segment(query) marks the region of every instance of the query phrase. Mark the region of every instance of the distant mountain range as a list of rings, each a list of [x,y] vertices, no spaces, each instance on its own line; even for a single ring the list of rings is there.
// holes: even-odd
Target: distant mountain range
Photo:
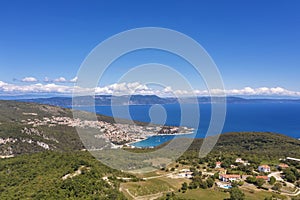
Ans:
[[[217,97],[212,100],[210,97],[198,97],[196,102],[194,98],[188,97],[179,99],[170,97],[161,97],[154,95],[141,95],[123,96],[101,95],[94,96],[83,96],[72,99],[72,97],[60,97],[38,98],[25,98],[17,99],[17,101],[26,102],[33,102],[35,103],[52,105],[64,107],[68,107],[72,106],[72,101],[75,106],[87,106],[91,105],[91,102],[95,102],[95,106],[107,106],[112,104],[115,105],[141,105],[164,104],[172,104],[183,103],[189,104],[196,103],[204,104],[211,103],[218,103],[223,102],[224,99],[220,97]],[[249,99],[238,97],[226,97],[226,102],[229,103],[300,103],[300,99],[269,99],[265,98],[257,99]]]

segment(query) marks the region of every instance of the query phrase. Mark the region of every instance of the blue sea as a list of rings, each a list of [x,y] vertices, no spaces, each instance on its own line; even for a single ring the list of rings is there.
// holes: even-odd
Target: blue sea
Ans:
[[[231,132],[249,131],[264,132],[271,132],[284,134],[291,137],[300,138],[300,103],[232,103],[227,105],[227,109],[226,118],[222,133]],[[99,106],[95,107],[96,113],[111,116],[122,118],[130,118],[134,120],[145,122],[151,122],[151,113],[152,105],[131,105],[129,106],[120,106],[114,107],[114,112],[112,112],[111,106]],[[193,119],[181,122],[181,109],[179,104],[166,104],[157,110],[157,117],[152,111],[152,122],[156,123],[161,116],[165,114],[165,125],[172,125],[176,126],[180,125],[191,127]],[[200,116],[200,121],[199,126],[195,130],[194,134],[177,136],[176,137],[193,137],[196,133],[196,138],[204,138],[209,125],[211,116],[211,104],[199,104]],[[175,136],[154,136],[140,142],[134,144],[134,146],[143,147],[157,146],[174,138]],[[185,109],[193,111],[195,105],[185,105]],[[129,110],[130,117],[125,114],[124,110]],[[90,108],[81,108],[79,109],[88,110]],[[162,115],[161,109],[165,109],[164,110]]]

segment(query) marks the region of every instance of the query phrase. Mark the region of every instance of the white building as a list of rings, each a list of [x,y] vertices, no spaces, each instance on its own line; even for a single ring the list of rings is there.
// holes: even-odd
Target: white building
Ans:
[[[271,172],[271,170],[270,166],[266,165],[262,165],[258,167],[258,171],[261,172],[267,173]]]
[[[224,182],[229,182],[236,181],[241,179],[241,176],[236,174],[223,174],[219,176],[219,179]]]

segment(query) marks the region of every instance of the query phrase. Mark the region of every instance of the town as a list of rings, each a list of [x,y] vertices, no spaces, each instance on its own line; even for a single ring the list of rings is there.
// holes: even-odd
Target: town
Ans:
[[[99,132],[93,136],[97,139],[103,139],[110,142],[112,147],[117,148],[121,148],[124,146],[135,148],[132,144],[139,141],[147,139],[149,137],[156,135],[170,135],[191,134],[194,129],[186,127],[166,126],[156,125],[152,124],[147,126],[133,124],[111,123],[103,121],[93,121],[87,120],[75,119],[68,117],[61,117],[53,116],[51,117],[43,117],[43,119],[37,119],[39,118],[23,120],[22,121],[23,124],[32,126],[32,128],[25,127],[22,131],[23,133],[32,134],[41,134],[34,128],[41,126],[46,126],[50,127],[59,126],[66,126],[86,129],[91,128],[95,129]],[[54,140],[45,136],[44,135],[44,139]],[[35,113],[31,113],[30,115],[35,116]],[[29,113],[24,113],[24,115],[29,115]],[[46,144],[43,145],[48,148]]]

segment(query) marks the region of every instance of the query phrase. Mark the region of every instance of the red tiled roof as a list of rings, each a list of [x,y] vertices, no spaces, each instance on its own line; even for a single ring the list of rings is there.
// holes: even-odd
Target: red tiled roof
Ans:
[[[268,176],[256,176],[256,179],[261,179],[268,180]]]
[[[221,177],[228,178],[240,178],[240,175],[232,174],[224,174],[226,175],[221,175]]]
[[[266,165],[262,165],[259,167],[264,168],[270,168],[270,166]]]
[[[279,167],[283,168],[287,168],[290,167],[286,164],[282,163],[278,165]]]

